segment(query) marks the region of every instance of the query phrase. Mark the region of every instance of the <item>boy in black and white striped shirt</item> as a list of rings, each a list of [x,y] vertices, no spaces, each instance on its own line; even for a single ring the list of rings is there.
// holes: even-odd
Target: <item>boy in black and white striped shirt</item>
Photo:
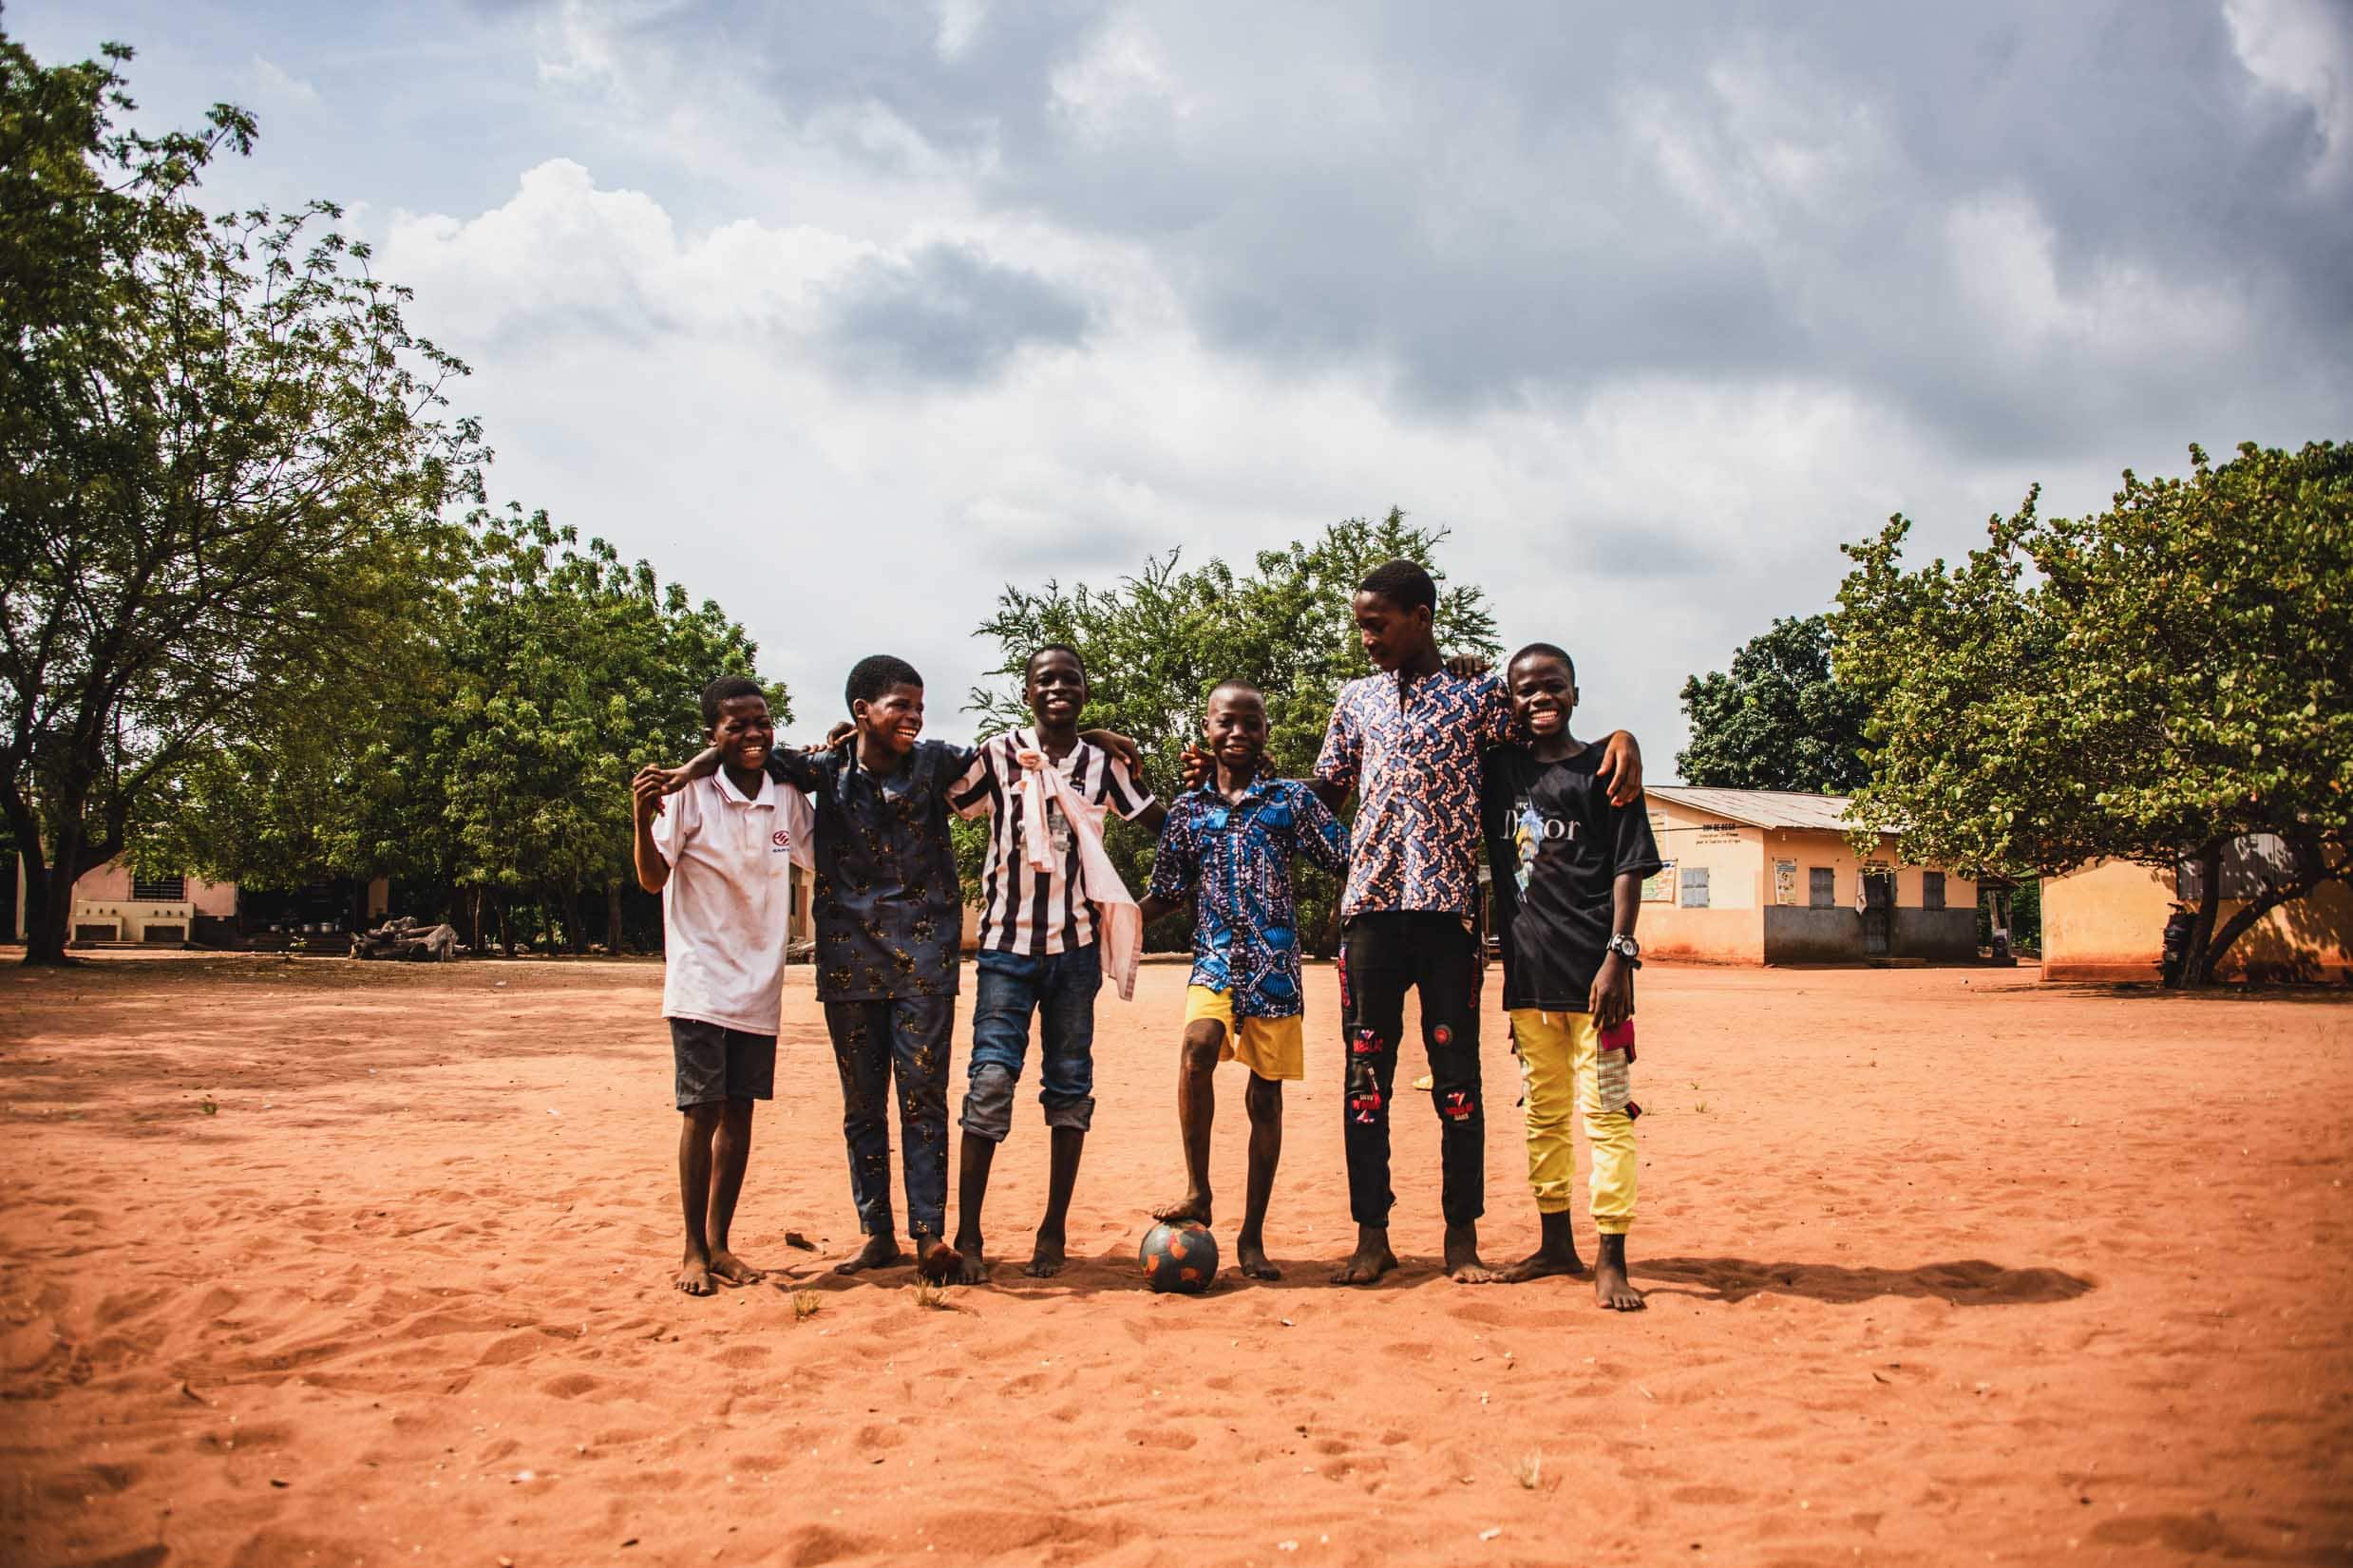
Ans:
[[[1086,896],[1079,835],[1096,831],[1092,823],[1072,824],[1054,800],[1061,788],[1045,789],[1046,867],[1033,865],[1034,830],[1022,800],[1025,778],[1034,770],[1054,768],[1084,806],[1116,812],[1156,834],[1166,812],[1116,756],[1081,737],[1076,725],[1089,690],[1080,656],[1069,647],[1049,646],[1031,657],[1025,672],[1024,694],[1035,725],[988,741],[949,797],[961,815],[994,817],[984,874],[969,1085],[961,1115],[958,1250],[964,1283],[985,1282],[980,1222],[994,1152],[1010,1132],[1014,1092],[1027,1054],[1031,1017],[1037,1015],[1041,1041],[1040,1097],[1053,1136],[1049,1200],[1027,1273],[1051,1277],[1064,1266],[1067,1214],[1091,1114],[1093,1003],[1103,978],[1096,916]]]

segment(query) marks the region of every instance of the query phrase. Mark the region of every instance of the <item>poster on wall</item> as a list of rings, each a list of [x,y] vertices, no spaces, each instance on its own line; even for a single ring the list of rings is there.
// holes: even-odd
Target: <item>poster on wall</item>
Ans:
[[[1676,879],[1676,861],[1670,860],[1662,862],[1660,869],[1641,883],[1641,897],[1643,902],[1674,903],[1675,898]]]
[[[1797,863],[1794,860],[1777,859],[1774,861],[1775,902],[1782,905],[1792,905],[1798,902],[1797,888]]]

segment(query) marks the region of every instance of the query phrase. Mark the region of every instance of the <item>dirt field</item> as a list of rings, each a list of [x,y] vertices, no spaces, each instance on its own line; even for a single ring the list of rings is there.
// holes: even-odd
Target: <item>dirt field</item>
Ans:
[[[1400,1274],[1369,1292],[1321,1282],[1347,1239],[1329,970],[1310,972],[1311,1080],[1296,1089],[1270,1244],[1287,1278],[1189,1299],[1148,1294],[1132,1268],[1143,1206],[1180,1185],[1171,1093],[1183,968],[1148,968],[1135,1003],[1101,1005],[1097,1119],[1062,1279],[1019,1276],[1042,1191],[1046,1139],[1027,1101],[991,1204],[999,1280],[926,1311],[902,1285],[833,1278],[853,1239],[833,1067],[804,970],[788,998],[777,1102],[762,1111],[737,1248],[797,1277],[697,1301],[674,1293],[674,1120],[655,967],[478,963],[440,971],[312,961],[107,962],[72,976],[0,974],[0,1559],[61,1564],[799,1563],[963,1559],[1135,1564],[1651,1561],[2353,1561],[2353,1249],[2344,1182],[2353,1136],[2353,1007],[2316,999],[2212,1000],[2038,986],[2033,973],[1647,971],[1641,1017],[1642,1213],[1632,1241],[1646,1314],[1601,1313],[1584,1281],[1461,1288],[1438,1275],[1434,1116],[1399,1096]],[[1490,1015],[1490,1260],[1533,1241],[1505,1029]],[[1224,1080],[1217,1167],[1228,1245],[1243,1183],[1239,1080]]]

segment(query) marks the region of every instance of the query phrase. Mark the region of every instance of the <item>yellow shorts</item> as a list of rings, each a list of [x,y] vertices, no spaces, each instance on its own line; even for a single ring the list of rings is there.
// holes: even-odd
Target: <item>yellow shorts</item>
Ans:
[[[1230,993],[1198,986],[1188,987],[1185,1021],[1188,1026],[1196,1020],[1214,1019],[1225,1027],[1220,1060],[1239,1060],[1258,1077],[1272,1080],[1300,1080],[1304,1078],[1303,1019],[1300,1014],[1280,1018],[1252,1017],[1235,1020]]]

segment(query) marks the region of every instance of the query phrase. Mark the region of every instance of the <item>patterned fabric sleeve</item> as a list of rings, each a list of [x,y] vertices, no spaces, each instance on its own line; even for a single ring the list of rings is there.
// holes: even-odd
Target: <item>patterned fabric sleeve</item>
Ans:
[[[764,770],[770,778],[780,784],[812,794],[823,786],[822,777],[831,752],[808,752],[779,746],[771,748]]]
[[[1296,788],[1292,803],[1299,846],[1312,863],[1336,876],[1344,875],[1349,861],[1349,830],[1311,789]]]
[[[1507,746],[1512,743],[1515,722],[1509,695],[1502,681],[1490,674],[1479,681],[1476,695],[1478,705],[1476,718],[1479,744],[1484,746]]]
[[[1361,745],[1352,706],[1344,688],[1341,699],[1335,707],[1315,768],[1317,780],[1346,789],[1354,789],[1358,784],[1361,760]]]
[[[1197,811],[1186,802],[1180,800],[1166,819],[1156,850],[1148,895],[1180,901],[1190,894],[1198,878],[1201,847]]]

